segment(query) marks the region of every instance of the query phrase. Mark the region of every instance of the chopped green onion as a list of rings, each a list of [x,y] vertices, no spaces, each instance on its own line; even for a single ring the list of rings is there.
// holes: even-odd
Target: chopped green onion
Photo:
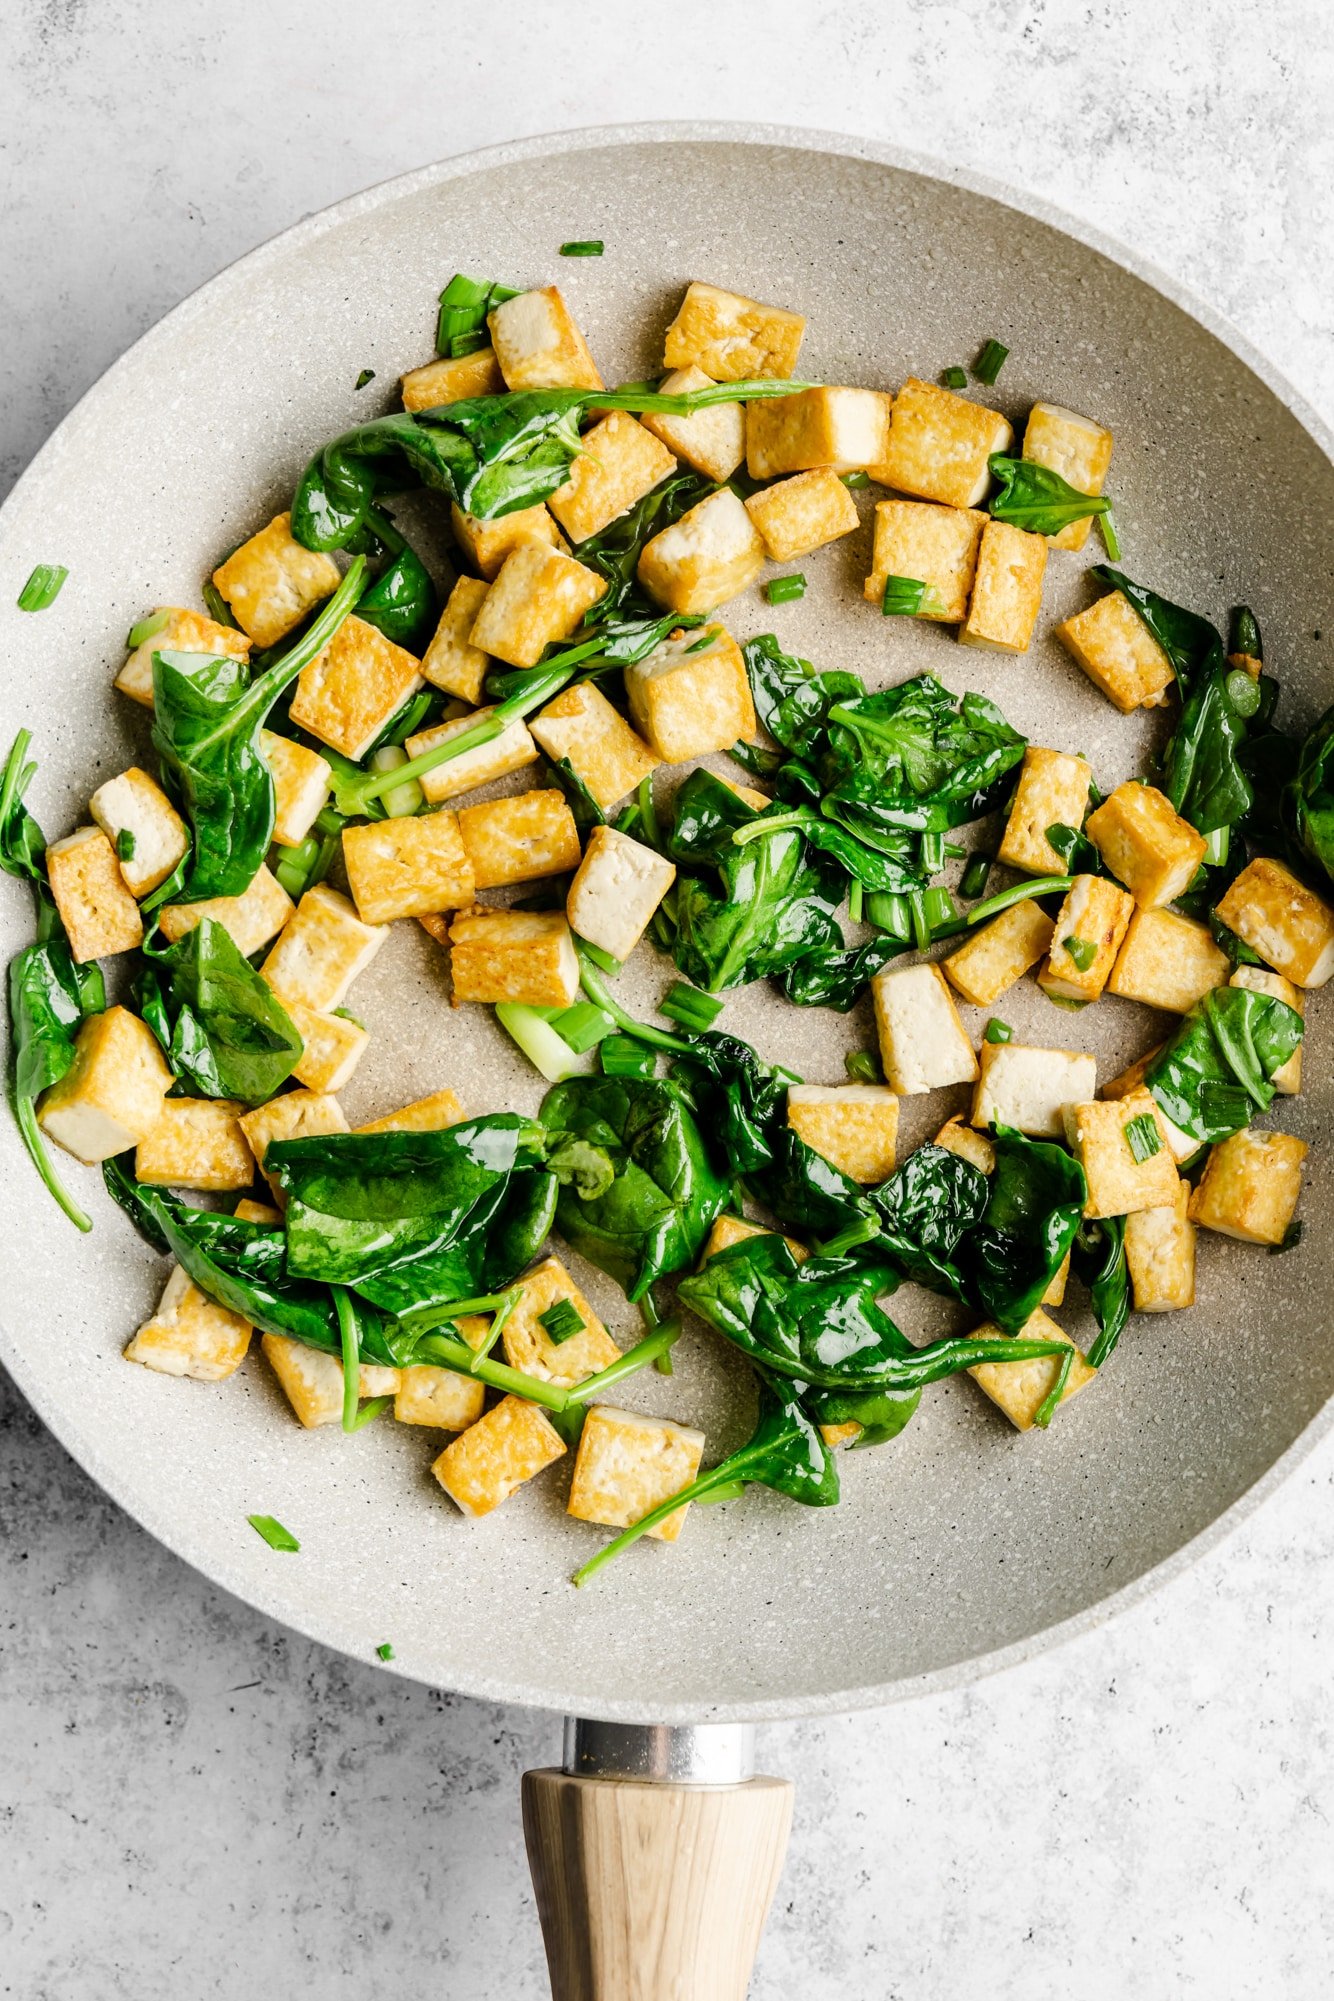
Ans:
[[[582,1054],[593,1048],[613,1032],[613,1024],[610,1018],[602,1009],[587,1001],[579,1001],[552,1017],[551,1026],[576,1054]]]
[[[654,1050],[625,1035],[611,1035],[599,1044],[600,1067],[604,1075],[618,1077],[650,1077],[655,1074],[657,1058]]]
[[[863,921],[864,897],[864,886],[859,879],[853,879],[850,885],[848,897],[848,905],[849,917],[852,922],[859,922]]]
[[[134,833],[129,827],[118,830],[115,845],[117,858],[121,863],[133,860],[136,849],[136,838]]]
[[[845,1052],[845,1069],[850,1082],[870,1085],[884,1082],[883,1071],[877,1055],[868,1048]]]
[[[942,886],[927,889],[922,897],[925,919],[932,937],[942,935],[942,927],[953,924],[960,914],[949,890]]]
[[[376,378],[376,370],[369,368],[363,368],[360,372],[354,385],[354,392],[359,391]]]
[[[1206,837],[1206,848],[1204,858],[1204,867],[1220,867],[1226,864],[1230,849],[1230,829],[1227,825],[1211,830]]]
[[[958,366],[950,366],[943,371],[942,380],[944,386],[956,391],[967,389],[968,384],[968,377],[965,369]]]
[[[488,344],[487,315],[507,299],[517,296],[516,290],[497,282],[472,279],[456,273],[440,295],[437,328],[437,351],[443,356],[458,358],[478,350]]]
[[[565,257],[601,257],[604,253],[604,241],[600,239],[590,239],[588,240],[572,240],[561,245],[559,254]]]
[[[560,1345],[585,1329],[586,1322],[569,1298],[560,1298],[537,1318],[551,1342]]]
[[[977,380],[989,386],[994,384],[1009,353],[1009,348],[989,337],[984,343],[973,366],[973,372]]]
[[[683,649],[680,657],[685,657],[708,650],[715,646],[717,642],[717,631],[706,631],[700,635],[688,646]]]
[[[920,614],[941,615],[945,609],[938,592],[919,579],[890,575],[885,580],[881,604],[882,614],[888,616],[916,616]]]
[[[966,915],[969,927],[997,915],[1016,904],[1031,898],[1057,894],[1066,895],[1072,887],[1075,879],[1072,875],[1054,875],[1029,879],[998,892],[974,906]]]
[[[945,860],[945,841],[943,832],[936,830],[923,831],[920,837],[921,851],[921,866],[926,874],[935,874],[943,868]]]
[[[1259,682],[1244,667],[1230,670],[1225,678],[1224,687],[1229,702],[1240,717],[1249,718],[1255,714],[1261,705],[1262,693]]]
[[[129,631],[126,641],[127,650],[133,651],[157,634],[169,623],[170,615],[169,611],[162,609],[147,615],[135,623]]]
[[[1145,1113],[1131,1119],[1124,1129],[1126,1141],[1137,1164],[1141,1164],[1161,1152],[1162,1142],[1153,1114]]]
[[[48,608],[58,596],[69,573],[67,567],[57,564],[39,564],[33,569],[17,599],[17,607],[26,612],[37,612]]]
[[[840,476],[843,483],[848,490],[859,490],[867,488],[870,484],[870,475],[865,469],[856,469]]]
[[[907,896],[888,892],[872,892],[865,898],[865,912],[867,921],[893,938],[904,940],[911,936]]]
[[[1056,1410],[1063,1398],[1073,1363],[1075,1351],[1072,1344],[1061,1357],[1051,1389],[1038,1407],[1033,1421],[1036,1426],[1045,1430],[1050,1424]]]
[[[395,1650],[392,1643],[384,1642],[376,1647],[375,1651],[378,1658],[382,1661],[388,1662],[395,1659]]]
[[[652,774],[644,778],[636,789],[636,800],[639,810],[645,838],[648,844],[656,848],[661,849],[661,833],[653,798]]]
[[[1120,563],[1122,552],[1112,514],[1109,508],[1099,518],[1099,524],[1107,556],[1112,563]]]
[[[806,589],[806,579],[804,573],[792,573],[769,580],[764,587],[767,601],[772,605],[798,600],[804,596]]]
[[[709,1029],[722,1011],[722,1002],[679,980],[674,983],[660,1003],[659,1012],[694,1033],[701,1033]]]
[[[577,1053],[552,1025],[550,1011],[515,1002],[497,1003],[495,1010],[497,1020],[545,1079],[552,1084],[562,1082],[579,1073]]]
[[[366,1033],[366,1023],[344,1006],[338,1006],[331,1011],[335,1017],[344,1019]]]
[[[425,795],[417,780],[410,780],[380,795],[387,818],[414,817],[425,805]],[[398,745],[387,745],[373,752],[370,762],[371,769],[376,772],[388,772],[405,765],[409,760],[405,749]]]
[[[251,1514],[246,1517],[250,1524],[272,1550],[284,1552],[298,1552],[301,1546],[296,1537],[271,1515]]]
[[[984,1034],[984,1039],[988,1044],[997,1045],[1008,1044],[1013,1038],[1013,1029],[1000,1018],[993,1018],[988,1021]]]
[[[1097,956],[1097,947],[1093,942],[1075,934],[1070,934],[1061,940],[1061,947],[1080,972],[1086,972],[1090,970]]]
[[[1300,1243],[1303,1233],[1303,1221],[1294,1219],[1287,1227],[1281,1241],[1277,1244],[1269,1246],[1269,1254],[1274,1257],[1290,1250]]]
[[[1263,666],[1263,643],[1258,621],[1253,611],[1247,605],[1238,605],[1231,610],[1229,621],[1228,654],[1241,660],[1254,661],[1259,668]]]
[[[959,884],[959,892],[966,900],[973,901],[984,894],[993,864],[994,858],[980,852],[975,852],[967,863]]]
[[[931,941],[931,926],[927,915],[924,892],[912,890],[906,897],[911,929],[911,936],[917,951],[922,952],[926,951]]]

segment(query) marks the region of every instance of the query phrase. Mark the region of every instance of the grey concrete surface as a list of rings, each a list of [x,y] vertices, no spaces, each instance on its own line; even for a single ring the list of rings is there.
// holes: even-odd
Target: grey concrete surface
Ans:
[[[6,486],[84,387],[159,313],[225,263],[302,213],[417,162],[523,133],[642,117],[764,117],[885,137],[1028,188],[1124,239],[1194,285],[1266,351],[1333,421],[1334,26],[1321,0],[1158,0],[812,4],[812,0],[685,0],[650,15],[602,0],[557,8],[522,0],[495,9],[411,0],[377,11],[339,1],[173,7],[118,0],[10,0],[0,20],[0,482]],[[445,1993],[454,2001],[532,2001],[547,1991],[517,1822],[517,1774],[556,1755],[556,1721],[401,1685],[272,1627],[170,1557],[97,1493],[6,1385],[0,1391],[0,1994],[28,2001],[244,2001],[267,1988],[304,1998]],[[1325,1996],[1334,1982],[1330,1650],[1334,1635],[1334,1451],[1324,1449],[1224,1548],[1116,1624],[974,1689],[882,1713],[763,1732],[762,1764],[798,1781],[797,1826],[754,1987],[755,2001],[926,2001]]]

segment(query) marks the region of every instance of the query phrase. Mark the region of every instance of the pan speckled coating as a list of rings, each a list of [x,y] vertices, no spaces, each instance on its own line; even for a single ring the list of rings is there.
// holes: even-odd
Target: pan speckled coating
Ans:
[[[4,742],[26,722],[42,764],[31,802],[52,839],[82,821],[94,785],[148,752],[146,715],[111,692],[127,626],[156,602],[198,603],[199,582],[227,550],[285,504],[307,455],[332,434],[393,405],[396,376],[432,357],[435,295],[453,270],[563,286],[609,382],[651,373],[683,282],[703,277],[808,314],[801,370],[810,379],[888,387],[972,358],[989,335],[1012,350],[992,399],[1018,422],[1036,397],[1088,410],[1117,433],[1111,484],[1128,572],[1219,619],[1237,599],[1257,608],[1289,722],[1305,726],[1328,702],[1334,469],[1321,425],[1239,339],[1154,274],[1133,276],[1122,253],[882,148],[820,134],[681,125],[575,134],[497,149],[406,176],[303,223],[202,288],[116,365],[50,439],[0,516],[0,648]],[[936,1388],[897,1444],[843,1460],[845,1500],[836,1512],[807,1511],[765,1493],[693,1514],[677,1547],[643,1546],[581,1594],[565,1581],[597,1536],[563,1515],[565,1473],[549,1474],[480,1525],[458,1516],[427,1475],[440,1435],[383,1421],[354,1438],[299,1430],[258,1354],[225,1386],[168,1380],[122,1363],[123,1341],[155,1301],[164,1270],[104,1195],[97,1175],[70,1162],[67,1177],[96,1220],[81,1239],[50,1203],[4,1121],[6,1279],[0,1357],[67,1449],[148,1529],[212,1578],[278,1619],[364,1659],[388,1636],[399,1673],[473,1694],[629,1720],[738,1719],[875,1704],[981,1672],[1098,1617],[1181,1561],[1276,1480],[1327,1423],[1334,1374],[1329,1052],[1334,1004],[1314,1000],[1301,1098],[1280,1101],[1273,1122],[1310,1139],[1303,1246],[1284,1258],[1202,1235],[1197,1308],[1133,1322],[1107,1375],[1041,1435],[1017,1436],[966,1379]],[[1119,717],[1048,636],[1054,622],[1090,599],[1083,571],[1100,553],[1052,554],[1038,640],[1019,660],[958,648],[949,632],[880,618],[862,601],[872,489],[860,534],[804,560],[806,599],[772,609],[752,590],[724,614],[739,635],[771,628],[798,651],[883,685],[929,667],[957,691],[979,687],[1032,739],[1086,752],[1104,789],[1139,769],[1164,720]],[[441,955],[417,927],[403,924],[353,993],[373,1045],[344,1101],[353,1122],[450,1083],[470,1109],[537,1106],[542,1086],[481,1009],[449,1009]],[[674,1378],[636,1378],[624,1400],[706,1426],[712,1454],[746,1434],[746,1373],[697,1328],[679,1344]],[[758,988],[728,998],[725,1023],[815,1081],[841,1081],[844,1050],[870,1040],[869,1012],[795,1011]],[[1025,1041],[1096,1046],[1104,1077],[1151,1044],[1156,1018],[1114,999],[1078,1019],[1053,1010],[1029,983],[1000,1009]],[[54,609],[25,617],[13,601],[36,561],[65,562],[71,574]],[[903,1101],[906,1143],[929,1135],[964,1094]],[[245,1524],[252,1511],[275,1514],[302,1539],[300,1556],[273,1554]],[[10,883],[0,893],[6,957],[30,936],[28,897]],[[645,947],[622,986],[647,1007],[672,970]],[[587,1286],[615,1332],[633,1339],[637,1317],[596,1274]],[[939,1303],[902,1293],[900,1316],[912,1331],[938,1325]],[[592,232],[607,239],[602,260],[561,261],[559,243]],[[1073,1305],[1057,1317],[1083,1343],[1090,1323]]]

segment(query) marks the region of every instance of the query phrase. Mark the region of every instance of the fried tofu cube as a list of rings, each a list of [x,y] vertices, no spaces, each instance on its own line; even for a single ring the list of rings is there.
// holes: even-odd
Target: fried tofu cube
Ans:
[[[603,811],[617,804],[656,769],[659,761],[592,680],[565,687],[530,723],[532,737],[554,764],[566,761]]]
[[[744,804],[750,807],[752,811],[762,812],[773,804],[773,797],[724,775],[720,775],[720,781]]]
[[[573,558],[534,540],[518,544],[509,554],[481,606],[471,630],[470,643],[512,666],[526,668],[536,665],[548,645],[569,638],[581,624],[585,614],[606,593],[605,579]]]
[[[134,766],[99,787],[89,802],[91,816],[113,846],[124,883],[134,898],[142,898],[166,879],[185,854],[189,843],[185,824],[165,793],[147,773]]]
[[[1033,898],[1013,905],[967,936],[965,942],[941,962],[945,975],[966,1000],[979,1007],[990,1007],[1041,959],[1052,943],[1053,921]]]
[[[282,1212],[272,1205],[255,1200],[249,1196],[239,1199],[232,1213],[236,1219],[271,1226],[276,1226],[282,1223]]]
[[[596,826],[590,832],[585,853],[567,895],[566,914],[572,931],[621,962],[628,959],[675,879],[676,867],[657,852],[609,826]]]
[[[886,1085],[849,1084],[840,1086],[792,1085],[787,1092],[787,1123],[807,1145],[854,1180],[868,1184],[881,1183],[894,1169],[899,1106],[896,1094]]]
[[[624,688],[633,723],[652,751],[664,762],[677,763],[729,748],[740,738],[754,736],[758,726],[744,658],[735,640],[721,625],[709,625],[701,631],[690,630],[669,637],[644,659],[624,669]]]
[[[405,374],[401,380],[401,396],[404,409],[413,413],[442,407],[454,402],[500,393],[506,386],[493,347],[487,346],[465,355],[439,358]]]
[[[1144,1089],[1146,1074],[1163,1046],[1160,1042],[1124,1071],[1101,1087],[1101,1095],[1107,1100],[1120,1101]],[[1189,1160],[1201,1151],[1201,1143],[1172,1122],[1159,1106],[1157,1112],[1158,1124],[1174,1160],[1178,1165]]]
[[[1100,1218],[1129,1214],[1142,1209],[1162,1207],[1175,1202],[1178,1177],[1174,1158],[1156,1101],[1145,1087],[1114,1101],[1067,1103],[1063,1114],[1067,1144],[1084,1170],[1088,1188],[1085,1217]],[[1159,1143],[1153,1152],[1140,1159],[1126,1127],[1146,1118]]]
[[[993,1044],[983,1042],[980,1054],[981,1065],[971,1115],[974,1126],[1005,1125],[1033,1137],[1059,1137],[1064,1133],[1063,1113],[1065,1106],[1091,1098],[1096,1087],[1096,1058],[1088,1053],[1036,1047],[1017,1043]]]
[[[423,678],[446,693],[469,704],[479,703],[491,657],[471,643],[470,634],[488,592],[488,585],[483,579],[460,575],[453,586],[432,639],[420,663]]]
[[[731,478],[745,457],[745,408],[739,401],[706,406],[687,416],[645,413],[639,421],[677,456],[697,472],[719,484]],[[683,395],[711,386],[711,378],[699,367],[693,364],[667,374],[658,387],[664,394]]]
[[[124,878],[113,843],[99,826],[86,826],[46,848],[46,870],[51,892],[66,930],[74,959],[80,963],[137,948],[143,940],[143,926],[137,903]]]
[[[538,1379],[570,1387],[618,1361],[621,1351],[558,1257],[550,1256],[528,1273],[520,1285],[520,1296],[503,1325],[502,1340],[508,1365]],[[583,1322],[583,1328],[560,1342],[553,1340],[542,1323],[542,1316],[562,1301],[568,1302]]]
[[[892,498],[876,504],[871,574],[865,580],[864,596],[879,608],[888,576],[913,578],[926,585],[939,608],[921,610],[916,616],[939,622],[960,622],[967,616],[982,535],[989,518],[983,511]]]
[[[1229,984],[1235,987],[1244,988],[1282,1001],[1301,1016],[1305,1013],[1304,994],[1285,977],[1262,967],[1241,965],[1232,973]],[[1282,1067],[1273,1074],[1271,1081],[1279,1092],[1285,1095],[1295,1095],[1301,1090],[1302,1046],[1300,1042],[1294,1053]]]
[[[967,1372],[1019,1431],[1032,1429],[1039,1409],[1054,1388],[1062,1361],[1058,1355],[1014,1363],[982,1363]],[[1060,1342],[1074,1349],[1074,1356],[1060,1403],[1064,1403],[1094,1380],[1097,1373],[1058,1325],[1039,1309],[1024,1325],[1018,1338],[1026,1340]],[[974,1329],[971,1338],[989,1340],[1003,1338],[1003,1331],[991,1322]]]
[[[612,411],[581,437],[581,455],[574,460],[567,482],[548,498],[547,505],[572,543],[576,545],[597,534],[621,516],[677,468],[675,457],[663,442],[628,412]]]
[[[754,495],[744,503],[771,559],[782,562],[800,557],[855,530],[858,525],[856,502],[838,474],[825,466],[780,481]]]
[[[258,1167],[263,1172],[267,1148],[272,1141],[320,1136],[348,1131],[347,1121],[338,1100],[330,1094],[300,1089],[282,1094],[260,1107],[240,1115],[239,1123]],[[270,1179],[270,1185],[279,1208],[285,1207],[285,1197]]]
[[[1159,908],[1176,900],[1190,884],[1206,853],[1206,838],[1178,814],[1164,794],[1151,786],[1127,780],[1088,816],[1086,831],[1108,868],[1130,892],[1141,909]],[[1331,917],[1331,965],[1334,969],[1334,913]]]
[[[190,1098],[169,1098],[162,1100],[157,1121],[135,1150],[135,1177],[139,1183],[209,1192],[247,1190],[254,1179],[255,1161],[238,1121],[244,1107],[234,1101]]]
[[[1056,918],[1049,955],[1038,976],[1038,984],[1049,995],[1086,1002],[1097,999],[1108,982],[1136,907],[1131,895],[1102,876],[1083,874],[1076,876]]]
[[[246,1356],[253,1330],[250,1323],[201,1291],[178,1264],[172,1270],[155,1313],[139,1327],[124,1351],[125,1358],[164,1374],[214,1383],[232,1375]]]
[[[211,580],[245,633],[261,649],[274,645],[298,626],[311,610],[336,590],[341,576],[330,554],[305,549],[291,534],[290,513],[283,512],[242,545],[215,570]]]
[[[1188,1215],[1191,1190],[1187,1182],[1179,1179],[1172,1204],[1131,1213],[1125,1220],[1124,1243],[1135,1311],[1154,1313],[1184,1309],[1194,1305],[1196,1230]]]
[[[141,1019],[123,1007],[114,1006],[83,1021],[76,1039],[74,1060],[64,1076],[46,1090],[39,1103],[38,1120],[45,1134],[77,1158],[92,1165],[136,1146],[151,1134],[161,1115],[163,1101],[174,1080],[156,1037]]]
[[[370,964],[389,936],[386,927],[362,922],[348,898],[323,882],[306,891],[260,972],[283,1006],[295,1002],[318,1012],[329,1012],[341,1005],[354,978]]]
[[[431,1466],[434,1477],[465,1514],[477,1520],[490,1513],[524,1484],[562,1456],[567,1448],[555,1428],[535,1405],[515,1396],[507,1396],[448,1445]]]
[[[333,1093],[342,1089],[351,1079],[369,1044],[369,1033],[360,1023],[343,1013],[318,1011],[292,999],[282,1003],[303,1040],[303,1051],[291,1074],[300,1085],[315,1093]]]
[[[273,778],[276,808],[273,840],[283,846],[298,846],[305,840],[327,799],[332,780],[332,769],[325,758],[294,740],[266,729],[260,731],[260,750]]]
[[[556,286],[549,285],[517,294],[501,303],[487,317],[496,361],[509,391],[558,387],[597,389],[605,387],[584,337]]]
[[[148,638],[130,652],[114,682],[116,689],[150,709],[154,706],[153,655],[160,651],[186,652],[248,660],[252,642],[248,634],[183,607],[157,607],[155,618],[162,621]]]
[[[701,1254],[701,1267],[713,1256],[737,1243],[756,1236],[776,1234],[772,1230],[738,1217],[724,1214],[716,1218]],[[798,1263],[805,1261],[811,1254],[806,1247],[790,1236],[783,1239]]]
[[[1025,653],[1031,641],[1040,607],[1048,551],[1046,538],[993,519],[986,522],[980,541],[968,615],[957,636],[963,644],[1014,654]]]
[[[832,469],[834,473],[862,470],[884,461],[889,447],[892,399],[882,392],[848,387],[811,387],[787,396],[759,400],[746,404],[747,471],[753,480],[768,480],[818,467]]]
[[[481,1418],[485,1401],[485,1385],[478,1379],[449,1369],[424,1365],[409,1365],[400,1371],[400,1384],[395,1397],[393,1415],[398,1422],[457,1432],[465,1430]]]
[[[1063,1304],[1071,1266],[1071,1252],[1067,1253],[1041,1298],[1040,1305],[1045,1306]]]
[[[705,1442],[703,1432],[666,1419],[650,1417],[609,1406],[594,1406],[588,1413],[581,1434],[568,1503],[568,1513],[583,1521],[618,1528],[627,1527],[692,1483],[698,1472]],[[678,1538],[688,1510],[688,1503],[647,1531],[648,1536],[670,1542]]]
[[[738,381],[756,378],[789,378],[793,374],[806,322],[803,316],[697,280],[690,284],[664,339],[664,367],[673,370],[695,365],[716,381]]]
[[[291,721],[355,762],[362,758],[405,702],[423,686],[419,659],[387,639],[378,628],[350,614],[321,653],[301,671],[289,712]]]
[[[889,1087],[900,1095],[914,1095],[951,1084],[974,1082],[979,1066],[944,976],[934,963],[905,968],[886,967],[871,981],[882,1067]]]
[[[1123,714],[1141,707],[1162,706],[1175,679],[1170,659],[1123,593],[1116,590],[1054,627],[1055,635],[1093,682]]]
[[[910,377],[894,399],[888,446],[883,462],[871,468],[873,478],[906,494],[960,508],[974,508],[987,494],[991,478],[988,461],[992,454],[1006,452],[1013,440],[1013,429],[1003,415],[932,383]]]
[[[440,1130],[459,1122],[464,1116],[462,1108],[454,1092],[446,1087],[394,1112],[358,1126],[356,1130],[363,1133],[374,1132],[430,1131]]]
[[[464,908],[473,901],[475,887],[471,863],[460,837],[457,815],[446,808],[411,817],[346,827],[342,839],[343,858],[358,914],[366,924],[386,924],[397,918]]]
[[[568,924],[563,914],[500,909],[470,911],[455,919],[451,927],[451,967],[455,1001],[517,1002],[535,1006],[569,1006],[579,993],[579,961]]]
[[[543,503],[498,517],[483,519],[466,514],[457,504],[451,504],[451,523],[455,539],[461,551],[487,581],[496,579],[508,556],[517,548],[533,540],[554,548],[563,547],[562,538],[554,518]]]
[[[289,1338],[265,1332],[260,1345],[296,1415],[304,1428],[318,1428],[340,1422],[343,1414],[344,1382],[342,1363],[332,1355]],[[359,1368],[358,1397],[395,1394],[401,1374],[400,1370],[364,1364]]]
[[[1308,1149],[1305,1142],[1291,1135],[1247,1129],[1232,1135],[1211,1149],[1203,1175],[1190,1200],[1189,1215],[1193,1223],[1244,1242],[1280,1246],[1293,1219],[1300,1193],[1302,1164]]]
[[[163,905],[158,917],[162,934],[173,944],[207,917],[222,926],[244,958],[252,956],[284,927],[295,907],[291,898],[264,864],[243,893],[234,897],[216,897],[190,903]]]
[[[1231,964],[1214,941],[1207,926],[1167,908],[1136,910],[1130,921],[1106,991],[1160,1009],[1184,1014],[1209,991],[1227,981]]]
[[[1078,831],[1083,825],[1092,779],[1091,767],[1084,758],[1032,745],[1024,753],[1018,784],[997,858],[1006,865],[1032,875],[1065,874],[1065,861],[1047,838],[1051,826],[1068,826]]]
[[[433,805],[476,789],[538,761],[539,752],[523,720],[515,717],[497,735],[424,773],[418,782],[427,801]],[[405,747],[412,760],[493,717],[495,711],[492,705],[407,737]]]
[[[760,572],[765,560],[764,545],[743,503],[729,487],[722,487],[687,511],[679,520],[662,530],[645,545],[637,566],[637,578],[657,603],[681,615],[708,612],[746,588]]]
[[[989,1136],[966,1124],[956,1114],[935,1135],[934,1144],[968,1161],[982,1172],[989,1175],[995,1170],[995,1146]]]
[[[1085,417],[1055,404],[1038,403],[1032,407],[1024,435],[1021,457],[1054,471],[1079,493],[1101,496],[1112,455],[1112,433]],[[1092,516],[1070,523],[1049,540],[1053,547],[1070,550],[1083,548],[1092,523]]]
[[[1279,862],[1263,856],[1251,862],[1236,878],[1217,906],[1218,918],[1274,970],[1299,987],[1311,989],[1323,986],[1334,972],[1334,910]]]
[[[542,789],[509,796],[458,810],[459,834],[472,867],[476,890],[534,881],[579,868],[580,840],[574,818],[562,792],[554,789]]]

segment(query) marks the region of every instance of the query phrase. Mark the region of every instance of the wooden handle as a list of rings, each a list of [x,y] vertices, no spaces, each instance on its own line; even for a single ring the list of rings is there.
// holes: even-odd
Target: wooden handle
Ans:
[[[758,1943],[779,1878],[791,1824],[793,1789],[789,1782],[759,1777],[734,1786],[709,1787],[574,1776],[547,1769],[523,1775],[523,1816],[527,1849],[545,1941],[554,2001],[744,2001]]]

